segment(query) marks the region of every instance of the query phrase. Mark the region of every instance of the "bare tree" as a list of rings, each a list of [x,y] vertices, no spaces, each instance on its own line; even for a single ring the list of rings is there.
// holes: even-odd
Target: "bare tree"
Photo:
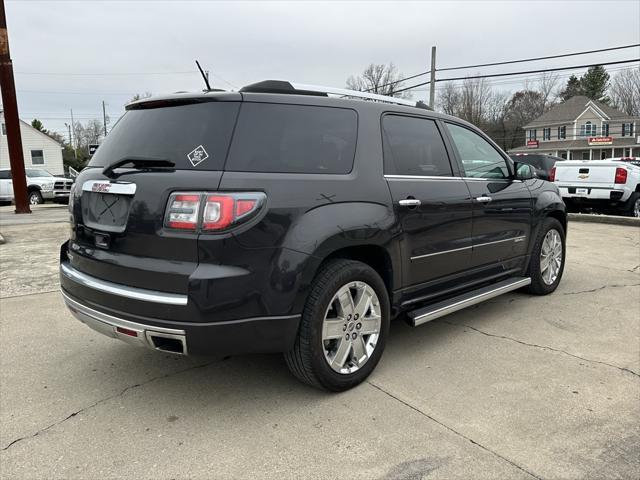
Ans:
[[[345,83],[348,89],[359,91],[365,91],[371,93],[388,96],[406,98],[410,98],[412,94],[408,91],[397,93],[397,91],[402,89],[404,84],[401,80],[402,74],[398,72],[396,67],[392,62],[387,65],[381,64],[370,64],[360,76],[350,76]]]
[[[547,111],[557,103],[560,95],[560,92],[558,87],[559,79],[558,75],[551,72],[544,72],[534,86],[533,89],[541,93],[542,97],[542,108],[543,112]],[[527,85],[525,82],[525,90],[528,90]]]
[[[104,127],[102,122],[97,119],[92,119],[83,124],[79,121],[75,122],[74,131],[78,149],[88,149],[88,145],[93,144],[98,144],[104,135]]]
[[[152,93],[147,91],[143,92],[145,93],[137,93],[130,99],[128,103],[129,103],[146,98],[148,98],[152,96]]]
[[[478,126],[482,126],[486,120],[493,93],[489,85],[485,79],[469,79],[464,80],[461,88],[460,97],[460,110],[456,115]]]
[[[609,95],[612,101],[612,105],[629,115],[640,116],[640,68],[634,69],[623,70],[617,73],[611,82],[609,91]]]
[[[441,111],[449,115],[456,115],[460,108],[461,98],[459,90],[453,82],[447,82],[438,93],[437,104]]]

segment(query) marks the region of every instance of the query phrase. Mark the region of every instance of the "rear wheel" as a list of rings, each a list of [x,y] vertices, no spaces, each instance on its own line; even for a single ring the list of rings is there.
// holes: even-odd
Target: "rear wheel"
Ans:
[[[44,201],[41,193],[37,190],[33,190],[28,193],[28,199],[29,205],[35,205],[42,204]]]
[[[287,364],[294,375],[304,382],[316,387],[334,391],[341,391],[349,389],[365,380],[378,363],[384,348],[389,326],[389,302],[386,286],[375,270],[363,263],[351,260],[340,259],[332,261],[323,267],[314,280],[305,306],[297,339],[293,350],[284,354]]]
[[[549,217],[544,220],[537,237],[531,256],[529,268],[529,275],[532,281],[528,288],[528,292],[538,295],[544,295],[554,292],[560,282],[563,273],[565,260],[565,232],[560,222],[554,218]]]
[[[640,216],[640,192],[633,192],[621,210],[623,215],[639,218]]]

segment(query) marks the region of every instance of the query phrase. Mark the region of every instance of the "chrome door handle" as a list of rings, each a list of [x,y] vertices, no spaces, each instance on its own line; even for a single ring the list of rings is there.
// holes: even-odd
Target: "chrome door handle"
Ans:
[[[404,199],[399,201],[399,205],[405,207],[410,207],[408,208],[416,207],[421,205],[421,201],[419,199],[411,198],[407,198],[409,199]]]
[[[492,198],[488,196],[480,196],[475,198],[476,201],[479,202],[483,203],[487,203],[492,201]]]

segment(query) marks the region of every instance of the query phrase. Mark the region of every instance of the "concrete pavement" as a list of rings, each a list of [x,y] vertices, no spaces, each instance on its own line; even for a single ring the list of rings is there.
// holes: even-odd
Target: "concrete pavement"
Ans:
[[[414,329],[395,321],[383,360],[366,384],[339,395],[316,391],[292,379],[279,355],[235,357],[229,359],[172,357],[132,347],[92,332],[67,314],[55,289],[57,247],[67,233],[65,224],[2,227],[8,244],[0,246],[1,277],[0,368],[0,473],[3,478],[394,478],[507,478],[639,478],[640,467],[640,228],[572,222],[569,228],[569,250],[564,279],[557,292],[544,298],[512,293]]]

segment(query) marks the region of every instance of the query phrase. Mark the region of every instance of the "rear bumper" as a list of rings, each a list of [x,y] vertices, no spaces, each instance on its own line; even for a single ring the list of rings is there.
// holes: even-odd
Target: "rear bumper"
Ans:
[[[293,346],[299,325],[300,315],[255,317],[213,322],[189,322],[148,317],[116,309],[111,305],[96,302],[78,297],[78,293],[91,291],[106,294],[102,298],[120,298],[127,301],[146,304],[150,306],[178,309],[197,308],[188,296],[140,289],[105,281],[76,270],[67,261],[60,264],[61,289],[64,300],[74,317],[91,328],[105,335],[131,344],[165,352],[184,355],[203,354],[227,355],[232,354],[282,352],[290,350]],[[199,320],[215,312],[199,312]]]
[[[600,188],[585,186],[561,186],[559,189],[562,197],[578,200],[597,201],[625,201],[630,197],[630,192],[622,188],[617,189],[613,188]],[[586,189],[586,193],[578,193],[578,189]]]

